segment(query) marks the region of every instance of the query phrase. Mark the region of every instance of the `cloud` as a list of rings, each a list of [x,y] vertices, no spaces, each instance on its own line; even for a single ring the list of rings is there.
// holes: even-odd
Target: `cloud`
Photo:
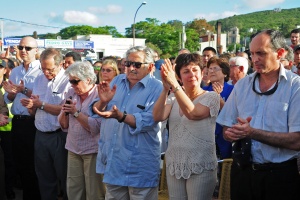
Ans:
[[[88,10],[93,13],[98,14],[112,14],[121,13],[122,11],[122,7],[121,7],[117,5],[107,5],[105,8],[101,7],[89,7]]]
[[[244,3],[248,6],[255,9],[259,9],[271,6],[276,6],[278,4],[285,2],[285,0],[250,0],[252,1],[247,0],[243,0]]]
[[[238,15],[239,13],[232,11],[225,11],[222,13],[217,13],[201,14],[197,14],[196,13],[195,18],[200,19],[198,18],[202,19],[202,18],[206,20],[207,21],[215,20],[224,18],[229,17],[234,15]]]
[[[95,25],[99,25],[100,22],[98,18],[93,14],[87,12],[77,11],[66,11],[64,12],[64,16],[63,18],[65,22],[72,24],[84,24]]]
[[[50,13],[50,21],[57,23],[66,24],[82,24],[94,26],[96,25],[97,27],[100,23],[100,21],[97,16],[93,14],[88,12],[78,11],[66,11],[62,14],[64,15],[58,15],[55,13],[54,12]]]

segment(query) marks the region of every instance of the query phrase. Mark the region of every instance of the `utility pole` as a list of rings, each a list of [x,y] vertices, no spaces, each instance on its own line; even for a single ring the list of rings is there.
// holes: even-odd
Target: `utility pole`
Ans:
[[[185,26],[182,26],[182,48],[185,48],[186,37]]]
[[[0,30],[1,28],[1,51],[5,50],[4,49],[3,47],[4,43],[4,36],[3,29],[4,31],[3,26],[3,21],[1,21],[0,26],[1,24]]]

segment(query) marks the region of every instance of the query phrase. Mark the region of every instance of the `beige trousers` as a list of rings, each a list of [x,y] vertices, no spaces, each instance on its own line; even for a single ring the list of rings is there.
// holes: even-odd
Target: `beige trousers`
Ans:
[[[67,181],[67,189],[68,199],[73,200],[105,200],[105,187],[102,181],[102,175],[96,173],[96,162],[97,154],[78,155],[72,152],[68,151],[68,158]]]

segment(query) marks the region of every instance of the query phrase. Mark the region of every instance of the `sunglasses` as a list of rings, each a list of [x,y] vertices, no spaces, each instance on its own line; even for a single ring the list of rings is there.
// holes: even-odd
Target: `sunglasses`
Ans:
[[[110,69],[107,69],[101,68],[101,72],[105,72],[109,73],[114,70]]]
[[[26,51],[30,51],[34,48],[38,48],[37,47],[33,47],[23,46],[18,45],[17,47],[19,51],[20,49],[21,51],[25,48]]]
[[[93,66],[94,70],[96,71],[100,71],[101,67],[97,66]]]
[[[139,68],[140,68],[142,64],[149,64],[147,63],[135,62],[129,61],[125,61],[124,65],[127,67],[133,66],[133,67],[138,69]]]
[[[272,95],[277,90],[278,86],[278,78],[275,85],[272,89],[265,92],[258,92],[255,87],[255,80],[258,79],[256,78],[260,76],[260,74],[256,74],[256,76],[254,78],[252,88],[253,92],[254,92],[259,95],[261,96],[262,95]]]
[[[74,80],[69,80],[70,84],[74,85],[78,85],[78,83],[82,80],[78,80],[72,79]]]

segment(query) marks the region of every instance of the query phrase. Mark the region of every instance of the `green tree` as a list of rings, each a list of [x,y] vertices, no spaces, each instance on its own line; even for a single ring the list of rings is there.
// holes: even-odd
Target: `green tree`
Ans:
[[[180,31],[182,30],[183,25],[184,25],[182,21],[178,20],[170,20],[172,21],[168,21],[167,24],[168,24],[175,28],[175,30]]]
[[[46,33],[48,34],[43,34],[39,35],[39,38],[42,39],[57,39],[58,34],[56,33]]]
[[[63,38],[61,39],[68,39],[73,37],[77,35],[83,35],[96,34],[111,35],[114,37],[119,37],[123,36],[119,33],[118,32],[116,28],[112,26],[107,26],[94,28],[94,27],[86,25],[81,25],[77,26],[71,26],[63,29],[57,34],[59,35]]]
[[[205,19],[195,19],[192,21],[187,23],[186,26],[188,28],[193,29],[197,32],[199,36],[206,35],[207,31],[211,32],[215,32],[214,26],[210,25]]]
[[[136,38],[146,38],[146,43],[150,43],[158,47],[161,51],[161,57],[164,58],[172,56],[176,56],[179,49],[179,35],[182,30],[182,26],[179,30],[179,21],[172,21],[175,23],[162,23],[160,24],[158,20],[151,18],[147,18],[146,21],[139,22],[135,24],[135,34]],[[196,50],[199,45],[198,41],[199,41],[197,33],[194,31],[188,29],[186,30],[187,36],[187,40],[186,44],[187,48],[192,50]],[[126,37],[132,37],[132,28],[126,28]]]

